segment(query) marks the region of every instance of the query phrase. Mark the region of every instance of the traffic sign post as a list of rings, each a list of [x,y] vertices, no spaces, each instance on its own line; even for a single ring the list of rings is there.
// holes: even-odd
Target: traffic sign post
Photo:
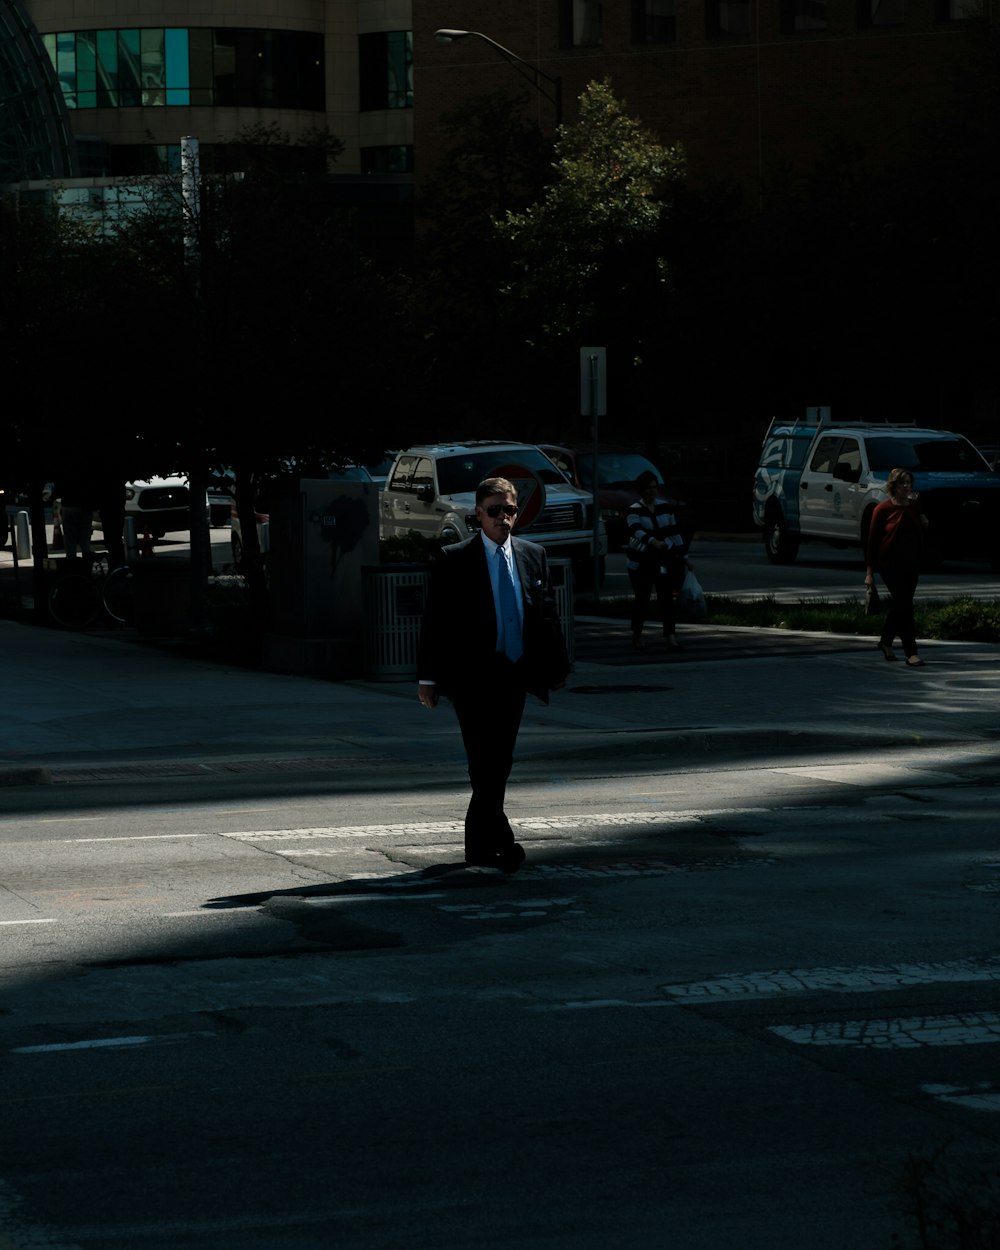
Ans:
[[[581,347],[580,354],[581,414],[591,416],[593,480],[593,524],[592,545],[593,567],[593,588],[595,603],[600,601],[600,570],[599,541],[600,515],[598,500],[598,464],[599,418],[607,414],[606,381],[606,347]]]

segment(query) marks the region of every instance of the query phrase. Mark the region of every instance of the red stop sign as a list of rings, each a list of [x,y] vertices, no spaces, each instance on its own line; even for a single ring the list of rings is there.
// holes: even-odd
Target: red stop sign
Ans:
[[[545,498],[545,489],[540,477],[531,469],[521,464],[511,463],[494,468],[484,477],[502,477],[508,479],[516,487],[519,512],[513,528],[519,529],[529,527],[539,516],[544,506]]]

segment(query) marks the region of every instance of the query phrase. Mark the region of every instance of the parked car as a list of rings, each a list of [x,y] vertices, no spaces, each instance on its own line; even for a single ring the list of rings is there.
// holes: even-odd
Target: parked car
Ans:
[[[210,473],[208,488],[209,519],[211,527],[222,527],[229,522],[235,482],[233,471],[221,468]]]
[[[418,445],[398,454],[380,498],[380,538],[404,537],[410,530],[456,542],[475,532],[475,490],[481,480],[499,472],[513,477],[515,468],[524,472],[518,532],[545,547],[552,556],[571,557],[584,584],[593,573],[593,495],[572,484],[563,473],[536,445],[495,441]],[[604,526],[598,526],[598,560],[602,561],[607,548]]]
[[[156,477],[127,483],[125,487],[125,515],[135,517],[137,534],[140,539],[147,533],[154,540],[162,538],[167,532],[189,530],[189,508],[190,496],[187,479],[179,476],[169,477]]]
[[[777,564],[794,562],[801,540],[820,539],[839,546],[865,546],[875,506],[886,498],[885,483],[892,467],[910,469],[928,523],[928,564],[935,564],[943,558],[985,558],[1000,569],[1000,480],[973,445],[959,433],[895,423],[833,423],[826,418],[819,422],[770,423],[753,483],[753,521],[762,530],[767,558]]]
[[[609,551],[622,550],[627,544],[627,509],[639,498],[634,482],[643,472],[653,472],[660,483],[665,483],[664,475],[650,460],[632,450],[598,449],[597,500],[606,527]],[[594,490],[593,449],[544,444],[538,445],[577,487],[590,491]],[[686,547],[690,544],[691,535],[688,523],[689,509],[685,503],[668,495],[684,534]]]
[[[370,463],[365,466],[374,482],[380,490],[385,486],[388,476],[396,457],[399,453],[393,450],[382,460],[376,463]]]

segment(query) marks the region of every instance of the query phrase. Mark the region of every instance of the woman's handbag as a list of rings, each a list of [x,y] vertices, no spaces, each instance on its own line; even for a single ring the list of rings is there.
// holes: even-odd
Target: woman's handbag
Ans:
[[[865,598],[865,616],[873,616],[881,614],[883,608],[879,592],[873,580],[872,582],[866,585]]]

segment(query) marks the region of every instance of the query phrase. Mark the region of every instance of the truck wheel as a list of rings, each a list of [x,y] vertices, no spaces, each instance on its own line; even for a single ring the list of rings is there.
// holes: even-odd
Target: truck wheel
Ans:
[[[787,564],[795,561],[799,547],[799,537],[789,533],[784,518],[781,514],[772,514],[766,521],[763,536],[766,554],[769,561],[775,564]]]

